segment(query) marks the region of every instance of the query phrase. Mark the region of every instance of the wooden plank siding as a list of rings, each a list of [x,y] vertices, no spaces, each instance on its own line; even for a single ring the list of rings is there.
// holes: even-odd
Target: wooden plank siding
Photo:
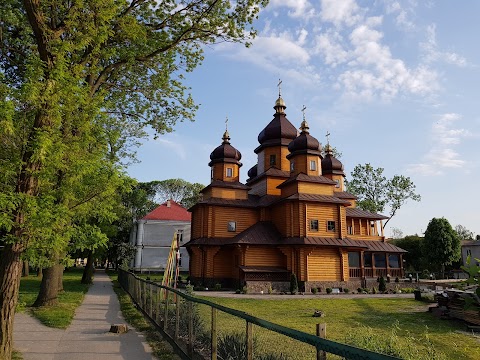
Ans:
[[[340,230],[339,236],[340,238],[344,238],[347,237],[347,228],[346,213],[346,209],[343,205],[339,205],[341,206],[338,206],[339,212],[339,232]]]
[[[214,257],[220,249],[219,245],[214,247],[209,247],[205,248],[204,267],[204,276],[210,278],[217,277],[214,273]]]
[[[278,230],[283,236],[286,236],[287,230],[287,222],[286,220],[288,219],[287,212],[287,204],[283,203],[272,208],[271,211],[271,220]]]
[[[332,248],[316,248],[307,256],[307,262],[308,274],[307,281],[341,281],[341,265],[342,267],[340,256],[338,249]],[[348,256],[347,258],[347,267],[348,265]]]
[[[298,192],[298,183],[294,182],[293,182],[281,188],[281,195],[284,199],[285,198],[291,195],[299,193]]]
[[[203,211],[203,207],[198,205],[192,213],[191,222],[191,238],[194,239],[200,237],[202,237],[202,218],[201,216]]]
[[[220,188],[212,187],[211,190],[211,197],[227,199],[240,199],[244,200],[248,198],[248,194],[247,190],[242,189],[238,189]]]
[[[342,254],[343,263],[342,264],[342,273],[343,277],[342,281],[348,281],[349,279],[349,270],[348,251],[346,250],[340,249],[340,250]]]
[[[191,252],[190,257],[189,272],[191,276],[196,277],[201,277],[202,275],[202,251],[200,248],[196,247],[192,247],[190,248]]]
[[[340,233],[339,229],[340,227],[338,206],[342,206],[344,205],[330,204],[309,204],[305,224],[306,229],[307,227],[307,236],[328,237],[339,237]],[[318,231],[312,231],[310,228],[310,220],[314,219],[318,220],[319,227]],[[335,221],[335,231],[327,231],[327,221]]]
[[[213,220],[212,237],[233,237],[259,221],[257,209],[217,206],[213,207],[213,214],[212,216]],[[228,232],[228,221],[236,221],[236,232]]]
[[[276,187],[285,181],[285,180],[286,179],[269,177],[268,179],[267,177],[267,194],[272,195],[281,195],[281,189],[279,189]]]
[[[355,240],[360,240],[381,241],[385,238],[381,236],[365,235],[349,235],[348,238]]]
[[[291,160],[295,162],[295,165],[293,173],[296,174],[302,173],[306,174],[310,176],[318,176],[322,174],[321,169],[321,161],[319,157],[314,155],[307,155],[304,154],[296,156]],[[316,161],[316,169],[311,171],[310,167],[310,161]]]
[[[235,260],[234,258],[234,254],[231,248],[223,248],[217,252],[214,256],[214,266],[213,270],[216,278],[230,278],[234,276],[233,271],[235,270],[233,265]]]
[[[230,182],[239,181],[239,167],[237,164],[229,163],[217,163],[213,165],[213,179],[216,180],[226,181]],[[231,168],[233,170],[232,172],[233,176],[231,177],[227,177],[227,168]]]
[[[315,183],[299,182],[298,185],[298,192],[301,193],[311,194],[328,195],[332,195],[333,197],[334,191],[333,193],[334,185]]]
[[[245,266],[264,266],[282,268],[286,268],[287,264],[287,258],[279,249],[275,247],[257,246],[249,246],[245,252]]]

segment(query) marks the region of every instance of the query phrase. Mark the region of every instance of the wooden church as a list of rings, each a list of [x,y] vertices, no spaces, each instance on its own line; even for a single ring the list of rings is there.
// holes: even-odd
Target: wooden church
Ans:
[[[223,286],[236,287],[246,286],[253,291],[265,291],[270,288],[281,291],[288,289],[291,274],[295,273],[303,291],[321,287],[339,287],[355,289],[380,276],[395,278],[404,276],[402,255],[405,251],[385,241],[383,234],[382,220],[388,217],[356,208],[356,197],[345,191],[345,176],[343,164],[334,157],[330,146],[327,142],[324,158],[319,141],[309,133],[309,127],[304,117],[299,133],[286,116],[284,99],[279,95],[274,107],[275,111],[274,118],[258,135],[259,146],[254,150],[258,157],[258,162],[248,172],[246,184],[240,183],[241,153],[231,145],[228,131],[224,132],[222,144],[210,154],[211,183],[202,190],[203,199],[192,207],[191,239],[186,245],[190,258],[190,278],[193,283],[209,286],[219,283]]]

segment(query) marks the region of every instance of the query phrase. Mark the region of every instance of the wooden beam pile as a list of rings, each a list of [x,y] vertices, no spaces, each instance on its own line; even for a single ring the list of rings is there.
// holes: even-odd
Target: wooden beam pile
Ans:
[[[444,293],[436,295],[436,299],[439,307],[446,307],[450,317],[463,320],[471,324],[480,325],[480,300],[474,291],[463,291],[455,289],[447,289]]]

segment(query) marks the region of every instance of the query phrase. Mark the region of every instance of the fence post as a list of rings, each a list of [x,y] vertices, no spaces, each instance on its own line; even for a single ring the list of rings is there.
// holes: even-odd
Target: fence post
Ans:
[[[193,306],[192,302],[188,299],[188,354],[191,359],[193,356]]]
[[[161,309],[162,288],[161,288],[157,286],[156,297],[157,302],[156,305],[156,317],[155,317],[157,326],[158,325],[160,325],[161,319],[160,311]]]
[[[211,315],[211,360],[217,360],[217,320],[216,322],[217,316],[217,309],[213,307],[210,309],[212,310]]]
[[[247,360],[252,360],[253,358],[253,328],[252,323],[251,323],[247,321],[246,324],[246,328],[247,356]]]
[[[326,338],[326,323],[322,323],[324,324],[316,324],[316,335],[321,338]],[[319,350],[317,347],[317,360],[326,360],[327,358],[326,352],[323,350]]]
[[[168,326],[168,313],[169,301],[169,297],[170,295],[168,290],[166,290],[165,308],[164,313],[164,330],[166,333]]]
[[[176,297],[176,307],[175,312],[176,310],[175,319],[175,340],[177,340],[179,336],[179,330],[180,318],[179,320],[180,312],[180,297],[178,294]]]
[[[149,292],[150,298],[149,311],[150,317],[153,318],[153,286],[150,282],[149,287]]]

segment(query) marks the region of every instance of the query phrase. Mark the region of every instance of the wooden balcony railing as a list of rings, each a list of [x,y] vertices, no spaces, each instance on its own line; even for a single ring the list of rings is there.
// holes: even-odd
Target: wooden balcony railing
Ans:
[[[402,269],[398,268],[374,268],[376,269],[370,268],[364,268],[364,278],[376,278],[381,276],[386,277],[388,273],[391,278],[403,277],[403,273]],[[361,268],[355,268],[349,267],[349,278],[362,278],[362,273]]]

